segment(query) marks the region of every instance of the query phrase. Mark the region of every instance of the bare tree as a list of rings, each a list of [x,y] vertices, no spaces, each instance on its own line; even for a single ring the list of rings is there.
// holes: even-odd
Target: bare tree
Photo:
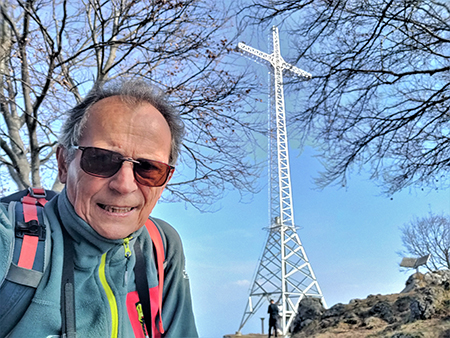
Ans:
[[[401,239],[406,251],[399,254],[406,255],[412,255],[415,257],[419,257],[432,254],[427,264],[427,268],[431,271],[445,268],[450,270],[450,215],[437,215],[430,212],[427,217],[420,218],[416,217],[401,228],[402,235]]]
[[[227,65],[227,59],[235,44],[231,29],[230,12],[219,3],[202,0],[133,1],[117,0],[102,1],[86,0],[71,2],[64,0],[37,1],[33,0],[0,0],[0,111],[4,120],[0,125],[0,169],[4,168],[19,188],[47,185],[55,180],[56,173],[54,157],[62,114],[82,98],[97,83],[114,78],[139,76],[155,83],[166,91],[180,111],[185,122],[187,131],[181,163],[182,171],[168,187],[170,194],[169,199],[187,201],[201,209],[216,201],[226,188],[236,188],[245,193],[255,190],[254,180],[258,168],[252,159],[249,144],[255,142],[253,132],[258,124],[241,106],[248,106],[247,97],[252,88],[246,80],[246,74]],[[55,181],[54,189],[60,188],[59,182]]]
[[[291,38],[296,37],[297,56],[293,62],[299,62],[301,67],[313,73],[313,79],[305,86],[301,86],[301,109],[292,119],[305,127],[321,149],[326,168],[317,182],[323,187],[331,183],[346,185],[348,175],[353,170],[363,168],[369,170],[372,178],[378,179],[386,193],[391,194],[409,186],[443,189],[449,187],[450,151],[450,6],[446,0],[373,0],[357,1],[335,0],[326,1],[296,0],[266,1],[255,1],[242,12],[255,23],[267,25],[273,22],[284,21],[283,30],[289,32]]]

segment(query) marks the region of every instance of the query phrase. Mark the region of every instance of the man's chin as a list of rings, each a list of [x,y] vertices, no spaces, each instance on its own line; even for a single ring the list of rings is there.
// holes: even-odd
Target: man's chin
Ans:
[[[107,239],[113,240],[122,239],[127,237],[136,230],[129,229],[129,225],[127,226],[122,226],[119,224],[115,223],[113,224],[103,224],[96,226],[92,226],[93,229],[101,236]]]

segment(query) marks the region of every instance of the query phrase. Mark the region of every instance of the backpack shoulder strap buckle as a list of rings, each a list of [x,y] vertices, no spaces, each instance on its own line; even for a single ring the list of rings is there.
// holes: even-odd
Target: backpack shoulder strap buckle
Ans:
[[[46,198],[46,193],[45,189],[41,188],[28,187],[28,195],[37,199]]]
[[[20,238],[24,238],[24,235],[34,236],[38,237],[40,241],[42,241],[46,239],[46,231],[45,226],[39,223],[38,220],[33,219],[27,222],[17,222],[16,229],[16,237]]]

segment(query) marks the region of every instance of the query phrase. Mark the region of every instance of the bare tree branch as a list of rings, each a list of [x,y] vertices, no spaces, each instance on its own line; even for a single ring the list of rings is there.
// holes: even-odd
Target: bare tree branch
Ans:
[[[391,194],[412,185],[430,189],[444,189],[449,186],[450,154],[450,66],[450,8],[447,2],[438,0],[410,1],[377,0],[361,1],[333,1],[283,0],[275,3],[271,1],[259,1],[246,8],[246,15],[256,24],[268,25],[275,19],[284,21],[284,29],[292,36],[298,37],[295,45],[297,52],[296,61],[313,73],[313,79],[305,86],[291,84],[293,90],[299,89],[299,107],[306,108],[293,116],[291,122],[304,127],[296,130],[307,130],[319,148],[326,168],[316,182],[321,188],[333,183],[346,185],[348,175],[363,168],[371,173],[372,178],[377,179],[385,192]]]
[[[427,267],[431,271],[445,268],[450,269],[450,215],[437,215],[430,212],[427,217],[415,218],[401,228],[402,236],[402,242],[406,252],[399,253],[402,255],[412,255],[415,257],[420,257],[431,254]]]
[[[220,198],[227,189],[240,189],[242,194],[255,192],[259,165],[254,159],[253,152],[256,139],[254,133],[259,132],[259,119],[248,114],[253,108],[248,95],[256,88],[245,71],[228,64],[234,62],[233,47],[236,43],[236,35],[232,33],[231,20],[234,13],[217,2],[211,3],[205,0],[135,1],[107,1],[87,0],[80,2],[54,0],[45,2],[1,0],[0,22],[1,26],[0,37],[0,109],[3,119],[0,126],[6,133],[0,145],[0,154],[12,180],[20,187],[43,184],[50,186],[56,175],[54,152],[63,113],[77,102],[96,84],[119,77],[141,77],[156,84],[167,92],[185,121],[187,133],[184,143],[186,152],[181,158],[181,166],[187,170],[179,170],[168,188],[170,200],[184,200],[203,210]],[[56,180],[52,187],[62,187]]]

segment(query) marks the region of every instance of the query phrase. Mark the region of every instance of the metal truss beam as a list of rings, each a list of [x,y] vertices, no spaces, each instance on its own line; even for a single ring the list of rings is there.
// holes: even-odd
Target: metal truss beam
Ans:
[[[239,332],[256,311],[264,304],[264,300],[272,298],[278,303],[281,311],[281,328],[284,335],[288,334],[289,328],[295,316],[301,299],[306,296],[313,296],[321,299],[325,306],[325,301],[302,244],[296,230],[294,219],[289,159],[288,138],[286,125],[283,82],[283,76],[295,76],[307,79],[312,78],[310,74],[284,61],[281,55],[278,29],[273,26],[272,33],[273,53],[268,54],[241,43],[237,45],[246,55],[257,61],[262,61],[269,66],[271,77],[269,119],[268,123],[269,137],[268,161],[269,165],[269,197],[270,201],[268,238],[250,290],[248,302],[238,330]]]

